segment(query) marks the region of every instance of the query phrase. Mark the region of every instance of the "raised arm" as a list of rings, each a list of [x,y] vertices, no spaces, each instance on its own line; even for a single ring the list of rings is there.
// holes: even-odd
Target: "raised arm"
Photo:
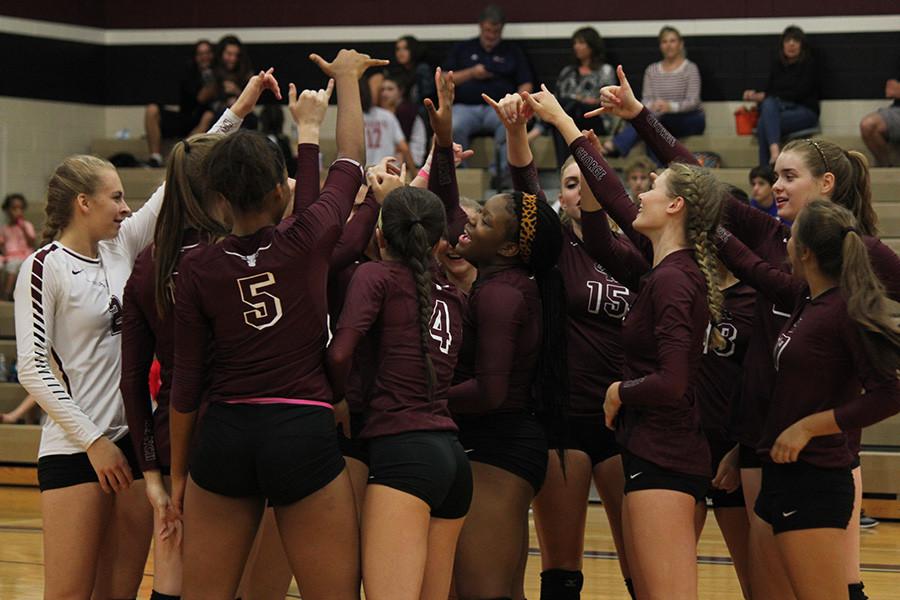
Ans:
[[[124,247],[133,262],[139,253],[152,242],[157,219],[161,208],[164,195],[164,183],[156,189],[149,199],[134,215],[123,222],[119,233],[114,242]],[[231,108],[226,110],[208,133],[217,133],[228,134],[238,130],[243,120],[253,109],[262,93],[267,89],[273,92],[277,98],[281,99],[280,90],[271,68],[252,77],[239,97]]]
[[[298,96],[296,87],[292,82],[289,87],[289,109],[294,122],[298,129],[298,150],[293,214],[298,215],[315,202],[319,198],[320,185],[319,162],[319,148],[320,130],[334,86],[334,80],[330,78],[326,87],[317,91],[305,90]]]
[[[536,195],[542,200],[546,201],[546,197],[540,185],[538,172],[533,160],[533,155],[528,141],[527,122],[534,114],[531,108],[520,94],[509,94],[498,102],[483,93],[482,97],[495,111],[506,129],[507,143],[507,156],[514,189],[519,191]]]
[[[452,107],[455,92],[454,73],[449,71],[445,76],[439,67],[435,72],[435,83],[438,95],[438,107],[427,97],[424,102],[428,111],[430,124],[435,136],[435,143],[432,153],[432,160],[428,180],[428,189],[436,194],[444,205],[447,217],[448,239],[451,245],[455,245],[464,228],[468,218],[459,203],[459,191],[456,173],[452,133],[453,129],[452,114]]]
[[[381,206],[375,196],[374,191],[370,186],[363,201],[358,207],[354,215],[345,225],[340,238],[332,253],[330,263],[330,269],[335,272],[347,267],[357,260],[365,251],[370,241],[380,214]]]
[[[781,269],[779,265],[774,265],[755,254],[735,236],[720,226],[717,236],[717,245],[719,258],[736,277],[754,288],[780,309],[791,313],[806,284],[800,279]]]

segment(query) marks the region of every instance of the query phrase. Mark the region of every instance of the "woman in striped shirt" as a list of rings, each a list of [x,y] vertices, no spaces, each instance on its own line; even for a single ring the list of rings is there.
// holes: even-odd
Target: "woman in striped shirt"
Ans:
[[[705,115],[700,100],[701,80],[699,70],[696,64],[687,59],[683,39],[679,31],[673,27],[664,26],[659,33],[659,42],[663,60],[650,65],[645,69],[642,90],[642,104],[648,108],[672,134],[679,138],[702,134],[705,130]],[[605,154],[613,156],[626,156],[639,140],[639,136],[630,124],[626,124],[623,130],[604,144]]]

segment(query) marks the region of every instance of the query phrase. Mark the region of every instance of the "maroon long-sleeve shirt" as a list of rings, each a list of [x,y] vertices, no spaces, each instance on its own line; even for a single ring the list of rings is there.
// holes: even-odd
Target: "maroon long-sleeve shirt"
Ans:
[[[455,246],[468,220],[467,216],[460,206],[459,201],[459,192],[455,169],[455,162],[452,147],[442,147],[436,144],[433,151],[431,168],[428,183],[428,189],[436,194],[444,204],[447,217],[448,240],[451,245]]]
[[[168,416],[174,353],[174,316],[171,308],[163,319],[159,317],[155,300],[155,266],[152,245],[139,254],[125,288],[124,296],[127,303],[122,316],[122,372],[120,385],[125,407],[126,417],[139,464],[143,472],[170,466]],[[152,406],[148,378],[154,355],[159,359],[161,384],[156,400],[157,406],[155,412]],[[198,238],[196,232],[192,230],[185,233],[183,243],[188,247],[194,246]]]
[[[563,276],[566,291],[568,319],[567,338],[567,350],[569,373],[569,411],[570,415],[594,417],[602,415],[606,390],[612,382],[621,380],[623,355],[621,339],[621,324],[635,297],[629,289],[612,277],[604,265],[594,260],[585,249],[585,244],[574,232],[571,226],[563,226],[564,241],[558,262],[558,267]],[[524,167],[510,166],[514,189],[534,194],[545,200],[545,196],[540,186],[537,170],[533,162]],[[588,228],[582,222],[583,231]],[[629,241],[623,241],[633,248]]]
[[[179,411],[188,412],[197,408],[205,378],[203,370],[206,339],[213,338],[216,349],[208,390],[209,402],[263,398],[280,398],[332,402],[332,391],[324,370],[327,307],[326,286],[330,259],[363,178],[360,166],[346,159],[334,162],[318,201],[302,210],[295,205],[294,215],[277,226],[266,227],[246,237],[230,236],[218,245],[198,249],[182,259],[176,295],[176,354],[172,404]]]
[[[775,371],[770,357],[772,349],[790,311],[777,307],[762,293],[757,297],[752,336],[745,360],[743,383],[732,429],[742,444],[757,448],[773,392]],[[791,231],[786,225],[731,197],[727,203],[724,221],[729,230],[757,255],[771,265],[787,270],[787,256],[786,245]],[[645,108],[631,123],[651,151],[664,163],[678,161],[696,164],[696,158]],[[900,299],[900,261],[895,252],[875,238],[864,237],[873,269],[886,289],[889,297],[895,300]],[[858,454],[860,440],[860,431],[850,432],[851,448]],[[734,266],[725,258],[725,264],[737,275]]]
[[[480,272],[469,296],[469,308],[464,319],[463,340],[453,386],[448,390],[449,407],[454,414],[474,414],[528,412],[534,409],[533,385],[536,375],[542,332],[541,302],[537,283],[524,267],[514,266],[485,274]]]
[[[811,438],[798,459],[824,468],[847,468],[853,463],[858,451],[851,436],[865,427],[900,412],[900,384],[895,373],[879,373],[873,368],[863,345],[861,327],[849,317],[840,288],[835,287],[812,299],[802,281],[785,273],[754,254],[735,237],[731,235],[723,245],[723,254],[738,266],[743,278],[768,294],[776,303],[790,305],[792,313],[779,334],[770,359],[776,372],[773,397],[764,425],[758,450],[764,460],[769,460],[768,453],[778,436],[787,428],[806,416],[832,409],[842,433]]]
[[[365,423],[360,437],[369,438],[412,431],[457,430],[448,408],[446,396],[453,374],[462,339],[465,298],[455,287],[432,282],[432,308],[429,326],[428,352],[434,368],[436,378],[431,401],[427,394],[425,362],[421,345],[416,283],[409,268],[400,263],[373,261],[360,266],[355,272],[347,294],[347,301],[328,352],[328,368],[336,385],[348,378],[356,344],[372,330],[377,330],[377,369],[373,388],[365,406]]]

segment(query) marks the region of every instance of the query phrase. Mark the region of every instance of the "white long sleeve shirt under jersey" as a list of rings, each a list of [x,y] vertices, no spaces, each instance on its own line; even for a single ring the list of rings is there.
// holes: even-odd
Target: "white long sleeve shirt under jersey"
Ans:
[[[19,273],[15,290],[15,314],[19,377],[22,384],[45,411],[39,456],[82,453],[103,434],[114,442],[128,433],[124,405],[119,387],[121,372],[121,316],[124,288],[139,253],[152,242],[156,221],[161,208],[165,188],[161,185],[142,208],[123,222],[117,238],[99,243],[97,259],[83,256],[55,241],[40,248],[25,260]],[[242,120],[229,109],[209,131],[227,133],[238,130]]]

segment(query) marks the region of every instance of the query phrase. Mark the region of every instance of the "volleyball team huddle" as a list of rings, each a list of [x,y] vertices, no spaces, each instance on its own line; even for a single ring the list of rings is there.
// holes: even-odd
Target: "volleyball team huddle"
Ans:
[[[452,137],[453,74],[435,71],[438,101],[425,100],[435,141],[428,162],[410,183],[390,159],[367,169],[359,80],[366,70],[388,62],[343,49],[333,61],[310,57],[330,79],[325,89],[289,92],[289,108],[299,134],[296,181],[288,179],[281,151],[262,135],[238,129],[265,89],[282,98],[271,68],[253,77],[238,100],[209,131],[174,145],[163,184],[132,217],[114,166],[97,157],[69,156],[49,183],[44,245],[24,262],[14,293],[20,381],[46,411],[38,467],[44,527],[45,598],[135,598],[152,538],[154,542],[154,598],[234,598],[253,568],[265,567],[261,527],[278,526],[274,552],[286,566],[273,584],[283,598],[293,574],[304,599],[360,598],[396,598],[523,599],[530,507],[541,547],[541,599],[579,599],[588,490],[593,480],[602,497],[627,592],[639,599],[697,598],[696,546],[709,503],[716,513],[746,599],[865,599],[859,572],[860,430],[900,411],[896,366],[900,336],[891,301],[900,298],[900,258],[878,240],[866,158],[820,139],[787,143],[776,162],[779,220],[740,202],[637,101],[620,66],[619,85],[603,88],[598,111],[628,120],[665,168],[635,205],[590,131],[581,132],[548,90],[486,100],[504,123],[514,192],[494,194],[482,206],[460,199],[455,166],[465,154]],[[544,197],[525,127],[534,115],[558,130],[573,155],[561,170],[558,214]],[[320,186],[318,138],[332,91],[337,92],[337,157]],[[160,363],[162,385],[153,406],[147,377],[155,357]]]

